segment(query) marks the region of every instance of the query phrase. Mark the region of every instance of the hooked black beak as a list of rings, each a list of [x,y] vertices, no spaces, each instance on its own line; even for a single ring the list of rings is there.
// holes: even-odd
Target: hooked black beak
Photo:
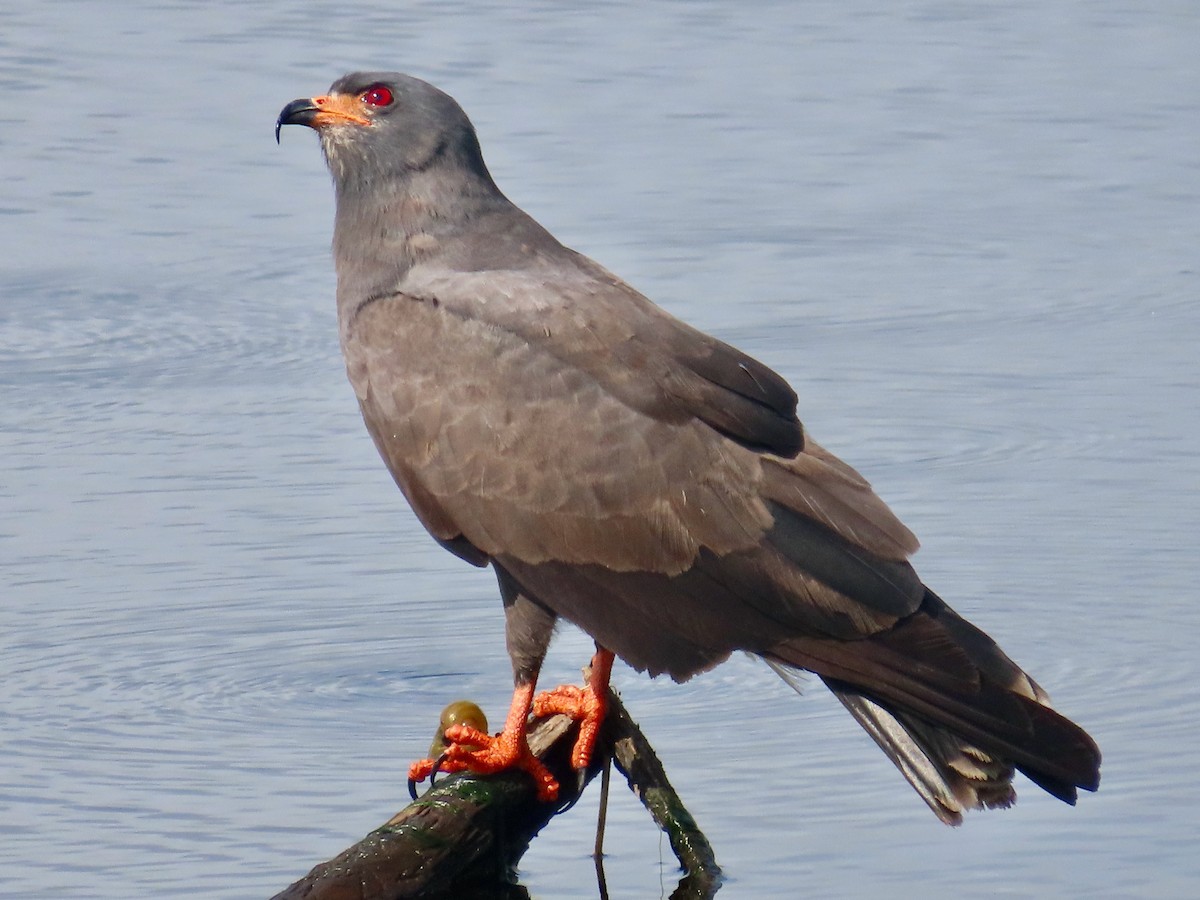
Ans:
[[[315,117],[321,110],[310,97],[292,101],[283,108],[277,120],[275,127],[275,134],[277,145],[280,141],[280,130],[285,125],[299,125],[312,126]]]

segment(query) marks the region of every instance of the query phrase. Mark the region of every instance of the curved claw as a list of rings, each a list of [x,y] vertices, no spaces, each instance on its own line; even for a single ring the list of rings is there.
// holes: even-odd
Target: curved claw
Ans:
[[[433,761],[433,765],[429,774],[429,785],[431,790],[433,789],[438,772],[442,770],[449,757],[449,749],[440,755]]]
[[[570,810],[581,798],[587,782],[587,768],[576,769],[576,787],[572,797],[566,803],[559,807],[556,814],[561,814]]]
[[[465,767],[461,764],[453,764],[449,757],[449,750],[435,759],[427,758],[415,761],[409,766],[408,780],[410,796],[417,800],[416,784],[430,777],[430,786],[432,789],[434,778],[438,772],[450,772],[460,770]]]

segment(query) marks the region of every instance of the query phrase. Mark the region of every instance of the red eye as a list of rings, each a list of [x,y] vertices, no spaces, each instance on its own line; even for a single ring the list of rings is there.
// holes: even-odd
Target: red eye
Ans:
[[[383,85],[374,85],[361,94],[360,99],[366,105],[378,107],[385,107],[391,105],[394,99],[392,91],[387,87]]]

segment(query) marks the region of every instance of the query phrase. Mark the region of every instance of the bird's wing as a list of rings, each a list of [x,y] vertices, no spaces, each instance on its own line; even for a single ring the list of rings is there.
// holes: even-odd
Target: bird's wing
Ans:
[[[482,554],[539,563],[599,564],[611,570],[675,575],[692,567],[702,547],[719,556],[756,547],[775,523],[774,503],[795,511],[875,554],[899,560],[916,547],[910,535],[852,469],[803,439],[795,413],[795,395],[778,375],[740,352],[677,321],[617,279],[584,269],[566,276],[556,269],[552,287],[536,270],[438,274],[359,304],[342,327],[347,366],[369,429],[401,488],[433,535],[450,546],[461,540]]]

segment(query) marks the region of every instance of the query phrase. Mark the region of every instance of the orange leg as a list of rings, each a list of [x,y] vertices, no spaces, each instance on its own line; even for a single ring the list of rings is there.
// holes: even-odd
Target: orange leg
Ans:
[[[531,752],[528,745],[526,731],[529,713],[532,705],[536,682],[532,681],[516,687],[503,731],[494,737],[468,725],[456,725],[446,730],[446,737],[450,742],[439,769],[448,772],[467,770],[481,774],[488,774],[512,768],[528,771],[537,785],[538,799],[549,803],[557,798],[559,787],[558,782],[549,771]],[[409,769],[410,782],[420,782],[433,773],[439,762],[430,758],[414,762]]]
[[[566,714],[580,722],[579,732],[572,754],[572,766],[577,769],[584,769],[589,765],[597,737],[608,708],[607,695],[614,655],[611,651],[598,647],[593,657],[585,687],[563,685],[539,694],[533,701],[533,715],[540,717],[556,714]]]

